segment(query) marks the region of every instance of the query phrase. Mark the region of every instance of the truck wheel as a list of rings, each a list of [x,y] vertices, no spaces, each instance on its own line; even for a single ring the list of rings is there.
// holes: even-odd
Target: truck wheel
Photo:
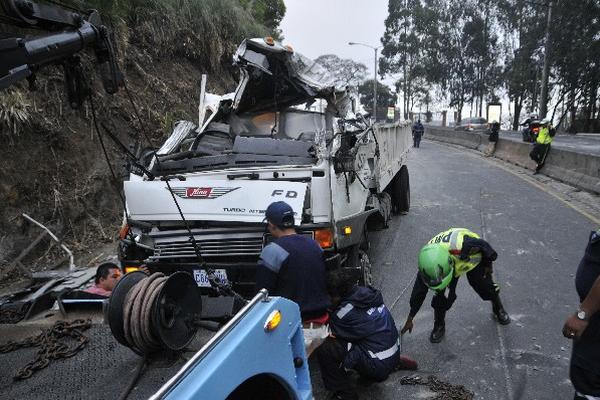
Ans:
[[[358,254],[359,258],[360,276],[360,284],[363,286],[373,286],[372,267],[367,253],[360,249]]]
[[[393,184],[393,210],[396,214],[408,212],[410,207],[410,192],[409,175],[407,167],[403,166],[397,175],[394,179]]]

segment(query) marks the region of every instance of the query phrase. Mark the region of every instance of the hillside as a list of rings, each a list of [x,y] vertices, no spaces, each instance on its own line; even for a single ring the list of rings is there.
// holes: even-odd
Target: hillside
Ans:
[[[85,264],[101,247],[110,248],[114,244],[122,218],[122,207],[118,192],[121,184],[112,179],[93,127],[89,102],[80,110],[72,110],[68,105],[63,85],[62,69],[58,66],[41,71],[37,77],[37,91],[30,92],[25,83],[2,92],[0,98],[0,281],[9,281],[22,276],[24,272],[9,264],[42,231],[20,216],[25,213],[53,229],[76,254],[77,264]],[[119,64],[149,135],[156,146],[169,134],[173,123],[180,119],[196,120],[201,73],[209,74],[208,90],[217,93],[227,93],[235,88],[235,72],[231,66],[232,54],[243,38],[272,34],[282,16],[274,17],[261,8],[267,1],[257,1],[249,5],[235,0],[173,0],[137,1],[121,3],[98,0],[90,5],[100,9],[104,23],[111,27],[118,50]],[[83,62],[87,67],[86,75],[92,83],[98,120],[108,125],[124,143],[133,143],[142,129],[123,89],[113,96],[105,94],[90,62]],[[55,265],[63,256],[58,248],[45,239],[23,263],[28,270],[45,269]],[[123,158],[112,143],[106,139],[112,164],[120,179],[124,177]]]

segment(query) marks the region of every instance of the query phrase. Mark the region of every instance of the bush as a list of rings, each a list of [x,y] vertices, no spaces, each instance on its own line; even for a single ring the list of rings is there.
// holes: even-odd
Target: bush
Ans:
[[[199,63],[210,72],[220,71],[221,67],[230,63],[230,57],[236,47],[244,38],[266,36],[270,30],[260,23],[236,0],[139,0],[129,1],[91,0],[77,6],[83,8],[95,8],[99,10],[105,23],[113,26],[118,32],[121,21],[132,31],[128,33],[129,40],[140,45],[151,52],[155,58],[184,57],[191,61]]]

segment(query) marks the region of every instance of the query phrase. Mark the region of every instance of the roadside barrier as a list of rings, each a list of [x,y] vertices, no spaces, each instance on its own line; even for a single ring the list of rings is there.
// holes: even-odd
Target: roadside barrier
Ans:
[[[573,186],[577,188],[600,194],[600,156],[576,152],[552,147],[541,172],[548,176]],[[488,134],[456,130],[450,128],[426,126],[424,137],[433,140],[458,145],[483,152],[488,143]],[[533,144],[504,139],[500,137],[493,156],[531,170],[535,169],[536,164],[528,157]]]

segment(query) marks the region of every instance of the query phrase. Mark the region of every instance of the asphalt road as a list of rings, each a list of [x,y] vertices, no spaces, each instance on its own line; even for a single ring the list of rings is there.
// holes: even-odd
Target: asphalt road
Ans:
[[[513,320],[509,326],[499,326],[492,317],[490,303],[482,301],[463,278],[459,283],[457,291],[458,298],[446,318],[446,336],[441,344],[432,344],[427,340],[433,323],[430,293],[416,319],[414,331],[403,338],[403,353],[413,357],[419,362],[421,376],[432,374],[446,381],[464,386],[475,393],[475,399],[572,399],[572,391],[568,376],[568,363],[571,345],[561,334],[562,325],[567,315],[575,310],[578,303],[574,287],[574,273],[582,255],[589,232],[596,228],[593,222],[554,197],[479,156],[462,150],[424,141],[419,149],[412,150],[409,161],[412,198],[410,214],[394,219],[389,229],[371,234],[372,247],[370,252],[377,286],[381,289],[399,328],[403,325],[409,309],[408,303],[415,275],[418,250],[435,234],[451,227],[469,228],[483,235],[499,253],[494,272],[495,281],[501,285],[501,297]],[[432,392],[421,386],[401,386],[399,378],[410,373],[398,372],[385,382],[359,389],[360,399],[430,398]],[[313,383],[317,400],[326,398],[317,371],[314,367]]]

